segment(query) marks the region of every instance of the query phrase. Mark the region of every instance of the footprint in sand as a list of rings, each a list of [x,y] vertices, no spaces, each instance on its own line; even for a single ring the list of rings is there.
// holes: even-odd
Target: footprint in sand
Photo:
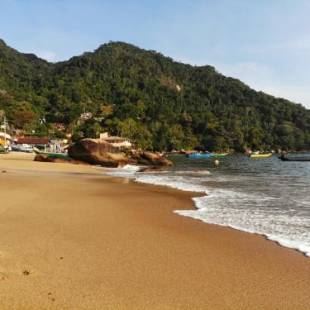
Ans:
[[[27,276],[31,274],[29,270],[24,270],[23,273],[23,275]]]
[[[52,301],[53,303],[55,300],[55,298],[53,297],[51,292],[49,292],[48,295],[48,299]]]

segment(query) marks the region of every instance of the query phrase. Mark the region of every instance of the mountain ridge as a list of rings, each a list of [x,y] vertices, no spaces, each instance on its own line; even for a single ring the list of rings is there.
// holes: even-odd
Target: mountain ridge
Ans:
[[[51,132],[49,124],[57,122],[64,123],[77,139],[87,136],[96,136],[100,130],[108,130],[115,134],[126,135],[135,140],[141,147],[159,150],[165,150],[198,147],[212,149],[278,148],[301,149],[310,147],[310,111],[301,105],[254,90],[237,79],[224,76],[211,66],[194,66],[178,62],[155,51],[149,51],[124,42],[112,42],[101,45],[92,52],[86,52],[79,56],[75,56],[66,61],[50,63],[32,54],[20,53],[6,45],[4,41],[0,39],[0,88],[3,92],[0,96],[0,109],[5,110],[13,125],[28,130]],[[78,124],[79,116],[84,112],[91,112],[94,117],[83,124]],[[33,114],[21,123],[17,120],[16,111],[20,118],[27,111]],[[47,120],[45,125],[37,125],[41,119]],[[4,98],[3,91],[10,99]]]
[[[17,52],[27,58],[34,60],[38,60],[51,66],[61,64],[67,63],[73,59],[78,58],[89,55],[92,55],[103,49],[107,46],[111,46],[115,44],[120,44],[125,45],[132,48],[149,53],[156,54],[160,56],[168,59],[177,64],[188,66],[199,69],[199,68],[204,69],[213,69],[217,73],[225,77],[226,78],[238,81],[242,83],[246,86],[259,93],[262,93],[273,97],[277,99],[281,99],[289,101],[295,104],[302,105],[305,109],[309,110],[303,103],[290,100],[285,98],[286,97],[272,95],[262,90],[256,90],[238,78],[228,76],[224,74],[217,70],[215,66],[209,65],[197,65],[175,60],[171,57],[163,54],[155,50],[151,50],[141,48],[134,44],[129,43],[121,41],[109,41],[108,43],[104,43],[100,45],[92,51],[86,51],[79,55],[73,56],[66,60],[64,60],[53,62],[47,60],[38,56],[34,53],[30,53],[20,52],[6,44],[4,40],[0,38],[0,47],[2,45],[9,48],[14,51]]]

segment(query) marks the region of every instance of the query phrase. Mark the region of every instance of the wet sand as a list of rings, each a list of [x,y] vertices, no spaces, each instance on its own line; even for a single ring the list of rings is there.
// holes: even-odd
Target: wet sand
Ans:
[[[0,155],[0,309],[198,309],[310,309],[310,259],[296,251],[282,247],[260,236],[207,224],[174,214],[172,210],[193,208],[190,194],[161,187],[151,186],[103,176],[98,169],[86,166],[32,162],[32,155]]]

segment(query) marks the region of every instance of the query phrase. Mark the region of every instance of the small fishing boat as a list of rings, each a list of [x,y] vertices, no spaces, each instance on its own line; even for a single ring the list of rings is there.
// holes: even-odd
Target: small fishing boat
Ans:
[[[12,144],[11,147],[12,151],[16,152],[33,153],[33,147],[25,144],[18,145],[16,144]]]
[[[204,159],[213,157],[213,153],[200,153],[197,152],[189,154],[185,155],[188,157],[186,158],[195,159]]]
[[[310,156],[307,157],[303,156],[291,156],[281,155],[279,158],[280,160],[285,161],[291,161],[306,162],[310,162]]]
[[[33,150],[36,154],[46,156],[50,158],[57,158],[64,159],[68,159],[69,157],[67,153],[60,153],[50,152],[40,151],[39,149],[35,148]]]
[[[256,159],[267,158],[271,157],[273,154],[271,153],[254,153],[250,155],[250,158]]]
[[[212,157],[217,158],[221,158],[226,156],[230,154],[228,153],[212,153]]]

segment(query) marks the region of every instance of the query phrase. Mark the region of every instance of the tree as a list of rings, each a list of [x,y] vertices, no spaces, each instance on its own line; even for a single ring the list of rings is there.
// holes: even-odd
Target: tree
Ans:
[[[171,59],[153,51],[147,51],[123,42],[113,42],[101,46],[92,53],[87,53],[60,63],[52,64],[31,55],[22,54],[0,42],[0,106],[14,125],[28,130],[32,129],[44,132],[50,123],[60,122],[73,129],[75,138],[95,137],[101,129],[114,134],[130,136],[141,147],[157,150],[164,150],[199,147],[211,150],[232,149],[241,151],[248,147],[259,149],[274,148],[310,149],[310,111],[300,105],[253,90],[239,80],[223,76],[210,66],[191,66],[176,62]],[[91,112],[94,116],[93,121],[80,126],[77,121],[83,112]],[[42,127],[37,121],[43,117],[48,123]]]

